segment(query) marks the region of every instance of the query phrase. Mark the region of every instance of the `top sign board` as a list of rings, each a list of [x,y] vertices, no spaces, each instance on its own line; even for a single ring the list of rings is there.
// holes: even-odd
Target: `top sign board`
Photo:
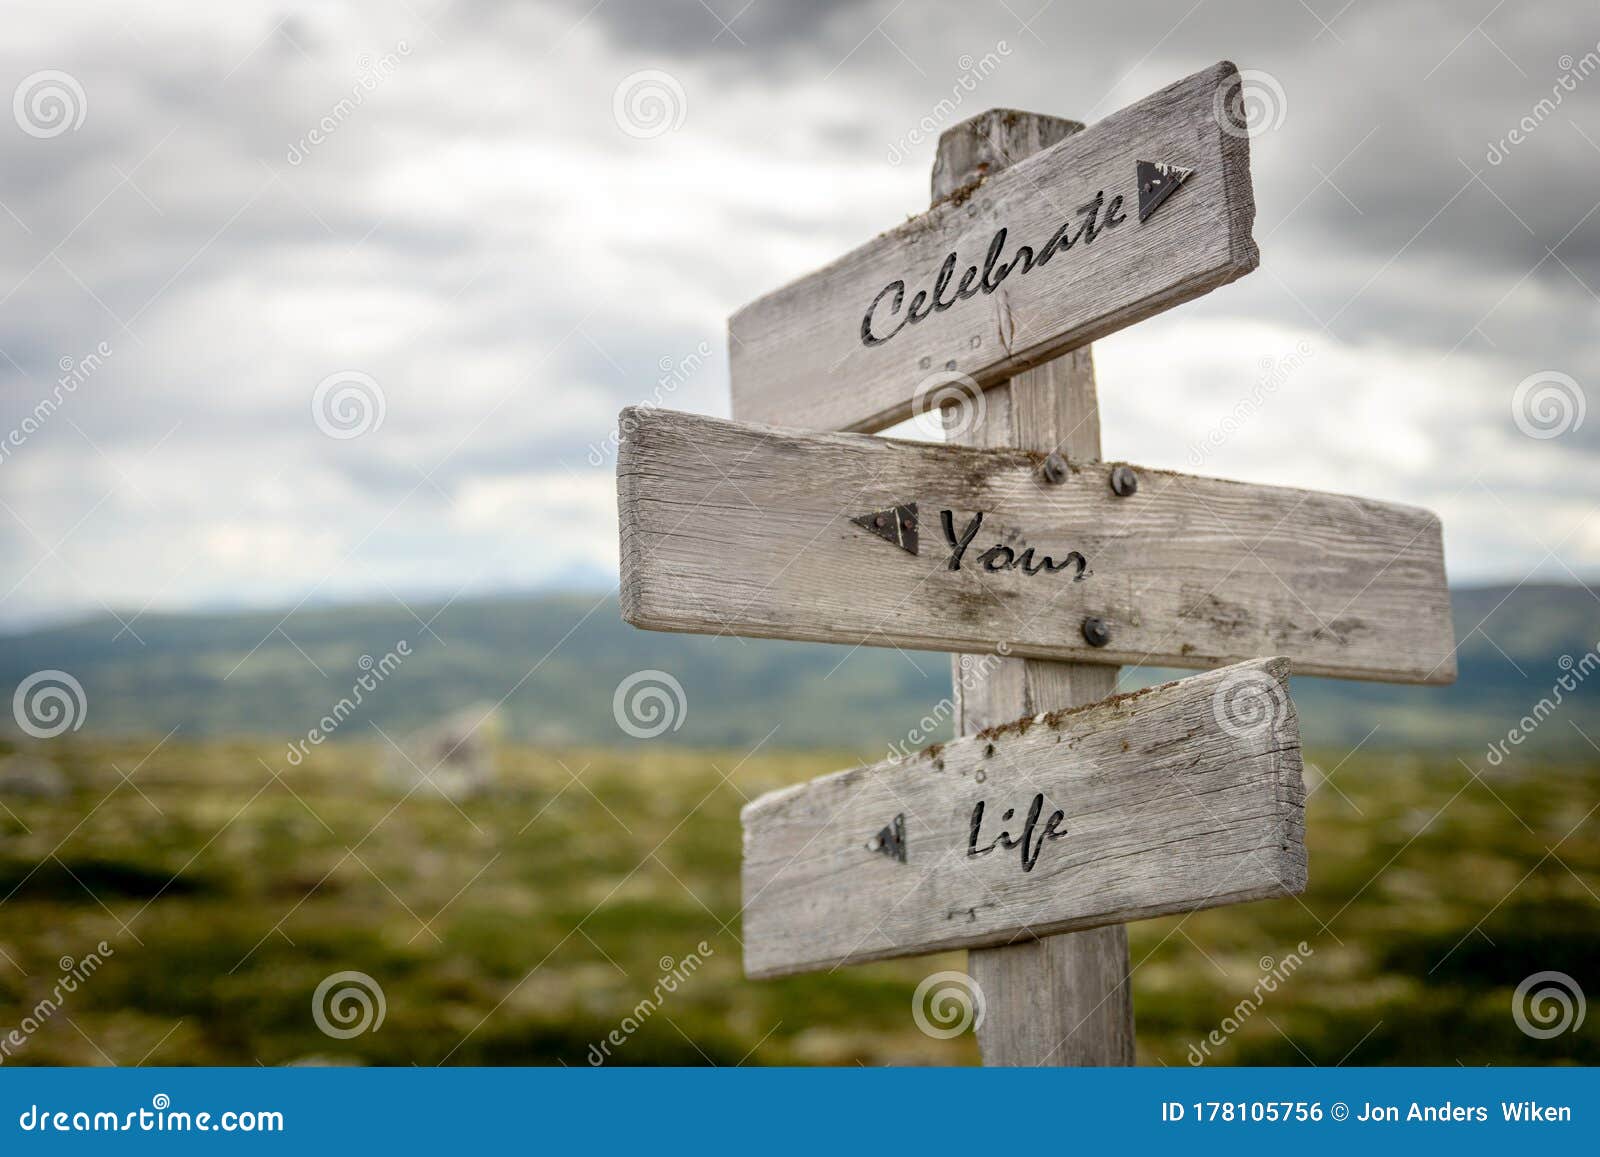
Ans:
[[[1217,287],[1252,271],[1258,262],[1247,134],[1237,117],[1238,71],[1227,61],[1195,74],[957,194],[818,271],[747,306],[730,320],[730,371],[735,419],[816,429],[874,432],[912,415],[919,384],[940,373],[965,373],[983,387]]]

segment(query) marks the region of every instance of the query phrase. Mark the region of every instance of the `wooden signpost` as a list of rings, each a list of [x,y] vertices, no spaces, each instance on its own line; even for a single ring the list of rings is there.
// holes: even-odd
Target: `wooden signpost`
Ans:
[[[1340,496],[1234,483],[1102,462],[1090,340],[1227,283],[1256,266],[1248,149],[1237,69],[1222,62],[1093,125],[998,109],[951,128],[939,142],[932,209],[730,319],[733,422],[640,408],[624,413],[618,471],[624,616],[642,628],[991,653],[981,682],[956,673],[957,740],[906,759],[852,770],[762,797],[745,808],[744,929],[746,972],[758,978],[963,946],[988,1009],[978,1035],[986,1064],[1130,1064],[1135,1054],[1125,921],[1300,891],[1306,878],[1299,740],[1288,671],[1424,684],[1451,682],[1456,671],[1438,520],[1424,511]],[[934,403],[939,375],[954,375],[983,397],[939,446],[865,436]],[[1133,694],[1113,696],[1119,663],[1220,669]]]

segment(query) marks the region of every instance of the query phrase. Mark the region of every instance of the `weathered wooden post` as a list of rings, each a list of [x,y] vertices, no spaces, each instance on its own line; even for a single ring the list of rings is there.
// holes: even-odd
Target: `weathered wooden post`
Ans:
[[[1092,127],[1000,109],[947,132],[934,167],[934,207],[820,270],[747,306],[729,321],[734,422],[643,408],[624,412],[618,467],[623,616],[640,628],[967,652],[984,657],[984,679],[954,669],[961,739],[766,795],[744,808],[745,971],[756,978],[964,946],[988,1008],[979,1039],[987,1064],[1129,1064],[1135,1055],[1125,922],[1302,891],[1306,877],[1299,739],[1287,672],[1444,684],[1456,675],[1439,521],[1425,510],[1101,462],[1090,341],[1235,280],[1256,267],[1248,138],[1236,114],[1240,76],[1226,61],[1169,86]],[[965,403],[941,447],[871,436],[954,388]],[[1112,695],[1119,663],[1221,669],[1129,695]]]
[[[1126,926],[1111,925],[1082,932],[969,951],[969,972],[986,998],[987,1014],[977,1030],[984,1062],[990,1065],[1128,1065],[1134,1063],[1134,1021]],[[1011,446],[1089,463],[1101,460],[1101,437],[1092,353],[1087,344],[987,390],[984,407],[966,423],[951,423],[951,438],[973,446]],[[956,656],[952,678],[958,733],[968,734],[1018,718],[1092,702],[1114,692],[1119,667],[1003,657],[980,683],[964,679]],[[1085,128],[1079,121],[996,108],[961,123],[942,133],[932,173],[932,200],[934,204]]]

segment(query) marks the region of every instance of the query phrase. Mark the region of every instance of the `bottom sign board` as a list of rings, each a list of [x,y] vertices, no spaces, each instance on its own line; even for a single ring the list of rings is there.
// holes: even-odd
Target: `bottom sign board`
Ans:
[[[762,796],[744,807],[743,934],[746,974],[764,978],[890,957],[988,945],[1303,891],[1306,880],[1303,781],[1297,718],[1289,693],[1286,658],[1250,661],[1079,707],[1030,718],[925,749],[910,758],[852,769]]]

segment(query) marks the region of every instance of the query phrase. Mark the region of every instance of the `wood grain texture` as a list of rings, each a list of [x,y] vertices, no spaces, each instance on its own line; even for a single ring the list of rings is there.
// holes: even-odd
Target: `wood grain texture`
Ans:
[[[763,796],[744,807],[743,932],[746,972],[753,977],[782,975],[861,961],[983,945],[1299,892],[1305,885],[1304,798],[1297,720],[1287,685],[1289,663],[1276,658],[1258,660],[990,730],[926,749],[910,759],[849,770]],[[874,849],[875,836],[891,823],[904,832],[904,861]],[[1002,843],[983,851],[1003,830],[1034,851],[1031,869],[1021,848]],[[1038,809],[1031,840],[1024,837],[1024,816]],[[974,836],[975,806],[985,805]]]
[[[848,434],[806,433],[644,408],[623,412],[618,470],[623,615],[642,628],[955,651],[995,651],[1004,642],[1017,657],[1205,668],[1265,654],[1287,654],[1301,673],[1440,684],[1454,679],[1453,641],[1438,520],[1420,509],[1306,491],[1241,484],[1137,467],[1138,493],[1119,499],[1108,486],[1112,464],[1076,463],[1058,485],[1045,480],[1038,452],[935,445]],[[855,517],[914,502],[920,510],[920,550],[914,555],[852,522]],[[984,517],[959,569],[950,569],[941,511],[961,533],[980,512]],[[1020,568],[1029,548],[1060,563],[1078,551],[1084,566],[1026,576]],[[1110,623],[1110,645],[1091,648],[1081,632],[1086,615]],[[1020,566],[990,573],[978,555],[993,545]]]
[[[975,1027],[985,1065],[1132,1065],[1136,1057],[1135,1027],[1126,927],[1106,926],[969,951],[967,969],[987,1004],[987,1015]],[[1097,462],[1101,457],[1099,413],[1091,347],[1082,346],[989,389],[983,412],[948,424],[946,441],[973,446],[1006,446],[1042,452],[1055,451],[1082,462]],[[1119,667],[991,657],[980,666],[962,655],[951,657],[957,734],[970,734],[1015,718],[1085,704],[1114,693]],[[941,136],[933,172],[934,202],[1083,128],[1076,122],[1013,110],[992,110],[953,127]]]
[[[975,187],[984,180],[1019,161],[1051,147],[1086,127],[1082,122],[1013,109],[998,108],[988,110],[955,125],[941,134],[930,179],[932,205]]]
[[[1136,1063],[1136,1046],[1126,925],[1116,924],[995,947],[970,950],[968,972],[986,1000],[986,1018],[976,1029],[985,1066],[1130,1066]]]
[[[878,430],[912,414],[919,382],[942,370],[962,372],[984,386],[1234,280],[1256,266],[1248,137],[1229,122],[1230,93],[1240,82],[1235,66],[1224,61],[1167,88],[975,184],[964,185],[934,207],[814,273],[747,306],[729,321],[733,415],[742,419],[820,429]],[[1192,168],[1192,175],[1148,220],[1140,222],[1136,167],[1141,160]],[[974,281],[960,294],[966,268],[984,269],[990,244],[1002,227],[1007,236],[994,268],[1012,264],[1026,245],[1030,256],[990,291]],[[1103,193],[1102,229],[1037,265],[1064,224],[1080,230],[1079,210]],[[953,252],[956,266],[937,310],[887,336],[912,309],[919,289],[933,296],[940,269]],[[897,281],[904,285],[902,308],[894,311],[892,293],[873,311],[873,302]],[[882,344],[865,343],[862,320],[871,311],[877,320],[871,328]],[[1119,196],[1123,220],[1113,225],[1110,203]]]

